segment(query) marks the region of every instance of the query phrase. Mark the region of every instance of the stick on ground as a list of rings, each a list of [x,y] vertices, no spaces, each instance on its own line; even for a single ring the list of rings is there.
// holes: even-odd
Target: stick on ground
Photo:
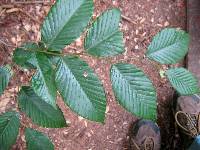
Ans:
[[[130,18],[123,15],[121,15],[122,19],[123,19],[135,25],[136,24],[138,23],[135,22],[131,19]]]

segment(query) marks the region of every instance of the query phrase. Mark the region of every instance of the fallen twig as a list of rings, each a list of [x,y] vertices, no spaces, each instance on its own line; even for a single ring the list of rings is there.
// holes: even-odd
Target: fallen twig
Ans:
[[[9,47],[16,48],[18,47],[13,45],[7,44],[7,43],[0,39],[0,43],[1,43],[6,46]]]
[[[6,13],[20,12],[24,14],[30,18],[32,20],[39,24],[40,24],[40,22],[28,13],[26,11],[22,11],[24,10],[20,8],[12,8],[7,10],[6,9]]]
[[[138,24],[130,18],[126,16],[122,15],[121,14],[122,19],[123,19],[135,25],[136,24]],[[109,2],[104,2],[106,3],[110,6],[111,6],[112,8],[113,4]]]
[[[14,7],[14,5],[4,4],[6,5],[0,5],[0,7],[5,9],[9,9]]]
[[[15,1],[12,3],[17,4],[38,4],[49,5],[53,4],[49,1]]]
[[[135,22],[131,19],[130,18],[123,15],[121,15],[122,19],[123,19],[135,25],[136,24],[138,23]]]
[[[7,8],[6,13],[11,13],[20,11],[20,9],[18,8],[10,8],[12,9],[8,9]]]
[[[40,24],[40,22],[28,13],[27,12],[22,10],[23,9],[19,9],[19,11],[23,13],[29,17],[31,19],[37,23]]]
[[[13,6],[15,5],[1,5],[0,7],[4,9],[4,12],[6,9],[6,13],[20,12],[24,14],[30,18],[32,20],[39,24],[40,24],[40,22],[28,13],[25,11],[23,11],[23,9],[15,7]],[[2,14],[1,12],[0,14]]]
[[[0,11],[0,16],[2,16],[2,14],[7,10],[5,9],[4,9]]]

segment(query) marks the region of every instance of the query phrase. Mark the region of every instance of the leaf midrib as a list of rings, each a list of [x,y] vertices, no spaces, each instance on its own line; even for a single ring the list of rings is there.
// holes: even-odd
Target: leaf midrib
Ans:
[[[52,101],[52,98],[50,94],[49,93],[49,89],[46,82],[45,78],[41,70],[42,69],[38,69],[39,72],[44,82],[45,86],[45,88],[48,92],[48,96]],[[46,89],[46,87],[47,87],[47,88]],[[55,103],[54,102],[54,104],[55,104]]]
[[[39,105],[38,100],[31,100],[32,104],[40,111],[40,113],[44,114],[44,116],[48,118],[50,120],[54,122],[56,121],[53,119],[55,117],[50,116],[50,114],[42,109],[40,108],[42,107],[38,107],[38,103]],[[44,101],[43,100],[44,104],[45,102],[46,104],[51,106],[51,105]],[[56,110],[53,106],[51,107]],[[37,101],[36,103],[34,102]],[[40,100],[41,100],[41,99],[40,98]]]
[[[122,72],[115,66],[114,70],[115,68],[119,73],[123,80],[128,83],[128,86],[133,87],[130,82],[131,81],[127,80],[123,74],[124,73],[120,73]],[[133,88],[135,92],[134,91],[135,94],[140,96],[144,94],[137,93],[138,89],[137,91],[135,88]],[[154,96],[151,95],[147,95],[152,97]],[[141,101],[144,102],[146,103],[146,101]]]
[[[52,97],[51,94],[49,94],[50,93],[49,90],[48,86],[47,85],[47,81],[46,81],[42,71],[39,63],[38,62],[38,61],[37,62],[37,64],[38,68],[37,68],[44,82],[45,86],[45,88],[48,92],[48,96],[48,97],[54,102],[50,104],[53,104],[53,107],[56,108],[55,105],[55,101]],[[38,60],[37,56],[36,57],[36,53],[35,56],[36,60]],[[48,101],[47,103],[49,104]],[[47,87],[47,88],[46,89],[46,87]],[[45,102],[46,102],[46,101],[45,100]]]
[[[73,72],[72,72],[70,68],[67,64],[67,62],[64,62],[66,61],[61,58],[62,59],[62,63],[63,61],[66,67],[70,72],[73,76],[77,83],[78,83],[79,87],[82,87],[80,88],[82,92],[83,94],[84,92],[84,94],[87,98],[88,100],[91,104],[93,108],[96,108],[90,99],[87,94],[83,89],[82,86],[78,81],[76,77]]]
[[[165,50],[170,48],[176,46],[176,44],[178,44],[182,41],[177,41],[179,42],[174,42],[174,43],[165,47],[160,48],[155,50],[156,51],[150,52],[147,54],[150,56],[154,55],[153,56],[156,54],[164,51],[165,53]]]
[[[97,43],[91,46],[91,47],[87,48],[88,51],[94,48],[94,47],[97,47],[99,44],[103,43],[105,41],[118,32],[121,32],[117,28],[116,31],[113,32],[111,32],[111,34],[109,34],[108,36],[105,36],[105,38],[102,38],[102,40],[100,40],[99,42],[96,42]],[[104,37],[104,36],[103,36]]]
[[[36,93],[36,96],[32,97],[33,98],[28,98],[30,97],[28,93],[27,95],[27,93],[23,91],[24,95],[25,95],[25,99],[29,99],[29,100],[32,104],[33,106],[34,104],[35,108],[36,108],[41,112],[39,113],[43,113],[45,117],[46,117],[53,121],[53,122],[56,121],[51,119],[55,117],[49,116],[49,113],[46,113],[46,111],[42,110],[40,106],[39,108],[38,105],[40,103],[38,103],[40,100],[44,103],[47,103],[45,104],[52,106],[50,107],[55,108],[53,106],[49,104],[45,101],[41,100],[41,99]]]
[[[179,77],[175,74],[177,73],[169,73],[172,75],[169,75],[173,77],[174,80],[175,78],[177,80],[179,85],[181,84],[182,85],[187,87],[188,88],[192,91],[194,90],[191,90],[191,87],[192,86],[187,86],[189,85],[184,82],[183,83],[181,79],[179,79]],[[176,86],[179,87],[181,86]],[[174,77],[172,76],[176,76]]]
[[[40,142],[43,142],[43,141],[38,140],[39,138],[36,137],[37,135],[35,136],[34,131],[33,134],[29,132],[29,136],[30,136],[29,142],[31,142],[30,140],[32,139],[33,140],[35,141],[35,143],[37,145],[38,148],[40,146],[40,143],[41,143],[41,146],[43,143]],[[38,135],[38,136],[43,138],[43,136]],[[37,134],[37,133],[36,133]],[[34,134],[34,135],[33,134]]]

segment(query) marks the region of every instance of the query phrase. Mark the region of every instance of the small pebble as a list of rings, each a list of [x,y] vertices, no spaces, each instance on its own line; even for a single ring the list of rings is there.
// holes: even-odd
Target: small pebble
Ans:
[[[164,24],[165,28],[167,26],[169,26],[169,22],[167,20]]]

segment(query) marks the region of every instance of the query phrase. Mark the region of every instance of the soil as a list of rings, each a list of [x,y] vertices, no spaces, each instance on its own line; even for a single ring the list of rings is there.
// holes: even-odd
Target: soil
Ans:
[[[21,150],[26,149],[24,131],[24,127],[32,127],[48,135],[55,145],[55,150],[122,150],[129,149],[129,140],[131,127],[138,118],[127,112],[116,102],[112,91],[109,76],[110,65],[117,62],[126,62],[134,64],[143,70],[152,81],[157,91],[158,114],[158,118],[157,122],[161,130],[162,140],[162,149],[166,149],[171,150],[176,149],[180,149],[180,139],[175,129],[171,104],[173,100],[174,91],[166,79],[160,77],[159,70],[166,70],[169,66],[159,66],[145,57],[145,53],[148,45],[155,34],[163,28],[168,27],[186,28],[186,9],[185,0],[95,0],[95,9],[94,18],[99,15],[102,11],[113,7],[119,7],[123,15],[131,19],[132,23],[124,19],[122,20],[120,25],[121,29],[124,33],[125,49],[125,53],[119,56],[107,59],[101,59],[93,58],[87,55],[80,55],[80,57],[87,61],[99,76],[102,81],[105,88],[107,99],[106,119],[105,124],[99,124],[84,119],[78,116],[74,113],[63,103],[62,99],[58,96],[58,103],[69,123],[69,127],[58,129],[48,129],[39,127],[35,125],[23,114],[21,114],[21,120],[22,124],[17,142],[12,149]],[[45,4],[17,4],[12,0],[1,0],[0,4],[9,4],[14,5],[14,7],[5,9],[0,6],[0,65],[11,63],[14,46],[19,46],[26,41],[38,41],[40,38],[39,28],[50,7],[49,3]],[[31,73],[26,70],[22,70],[16,66],[13,66],[15,72],[13,78],[4,94],[0,98],[0,114],[11,109],[17,109],[17,93],[21,85],[28,84]],[[81,53],[83,40],[81,37],[70,46],[65,48],[65,52],[74,53]],[[76,46],[76,49],[71,48]]]

